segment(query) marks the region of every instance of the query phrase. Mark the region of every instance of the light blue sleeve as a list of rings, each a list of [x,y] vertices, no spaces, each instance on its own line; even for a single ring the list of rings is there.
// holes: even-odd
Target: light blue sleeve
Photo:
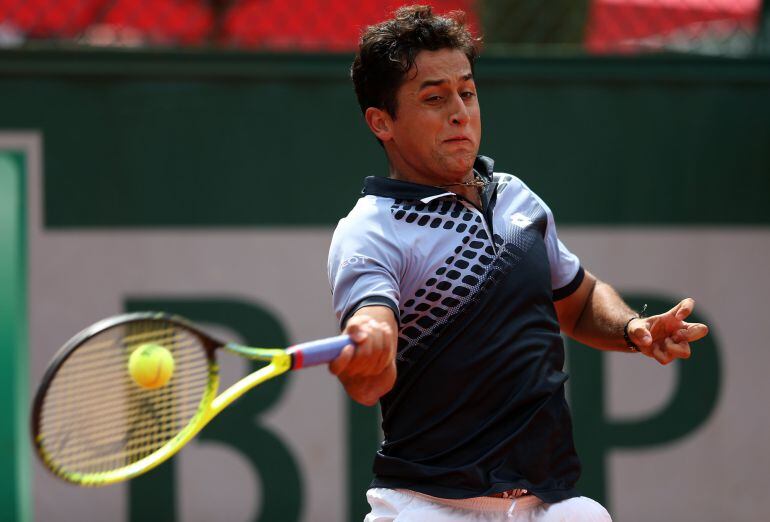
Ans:
[[[397,317],[400,294],[399,287],[402,253],[390,223],[390,211],[379,213],[373,201],[361,201],[348,216],[340,221],[336,229],[331,243],[328,260],[328,275],[333,297],[333,307],[341,328],[349,317],[363,305],[379,304],[389,306]]]
[[[558,237],[556,224],[552,211],[542,199],[530,190],[532,194],[545,211],[547,216],[547,226],[544,239],[550,264],[552,287],[555,300],[566,297],[576,290],[583,278],[584,274],[579,258],[566,247]]]

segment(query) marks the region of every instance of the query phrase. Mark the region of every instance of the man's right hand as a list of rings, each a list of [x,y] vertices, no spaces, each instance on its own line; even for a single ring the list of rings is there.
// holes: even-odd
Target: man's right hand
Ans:
[[[329,364],[329,370],[338,377],[352,399],[366,406],[371,406],[377,403],[380,397],[392,389],[396,379],[396,370],[395,359],[397,344],[397,324],[392,310],[385,306],[371,306],[362,308],[349,319],[343,332],[349,335],[356,345],[347,345],[337,358]]]

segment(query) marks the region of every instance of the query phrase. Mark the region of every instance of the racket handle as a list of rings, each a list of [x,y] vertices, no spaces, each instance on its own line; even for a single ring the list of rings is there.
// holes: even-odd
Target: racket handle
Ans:
[[[353,343],[348,335],[341,335],[339,336],[298,344],[287,349],[287,353],[292,354],[292,370],[324,364],[330,362],[336,358],[345,346]]]

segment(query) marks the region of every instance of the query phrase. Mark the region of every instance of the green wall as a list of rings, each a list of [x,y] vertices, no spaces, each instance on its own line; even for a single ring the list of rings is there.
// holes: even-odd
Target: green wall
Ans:
[[[360,189],[362,176],[385,172],[381,150],[365,128],[347,77],[350,56],[267,56],[236,54],[169,54],[130,52],[8,52],[0,53],[0,128],[42,130],[45,149],[45,214],[47,227],[226,226],[332,224],[347,210]],[[477,70],[484,125],[482,152],[497,159],[499,169],[522,176],[556,211],[560,223],[647,224],[651,223],[726,224],[770,222],[770,213],[764,207],[770,187],[770,60],[734,60],[684,57],[536,59],[484,57]]]

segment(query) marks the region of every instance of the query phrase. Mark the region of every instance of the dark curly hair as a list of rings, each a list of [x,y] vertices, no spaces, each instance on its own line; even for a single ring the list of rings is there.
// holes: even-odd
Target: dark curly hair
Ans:
[[[351,69],[351,74],[358,102],[363,113],[370,107],[384,109],[395,119],[397,109],[396,92],[414,63],[418,52],[425,50],[455,49],[462,51],[469,60],[472,70],[479,52],[480,40],[473,37],[465,24],[465,14],[461,11],[454,11],[442,16],[433,14],[431,6],[415,5],[397,9],[392,19],[367,27],[363,33]]]

